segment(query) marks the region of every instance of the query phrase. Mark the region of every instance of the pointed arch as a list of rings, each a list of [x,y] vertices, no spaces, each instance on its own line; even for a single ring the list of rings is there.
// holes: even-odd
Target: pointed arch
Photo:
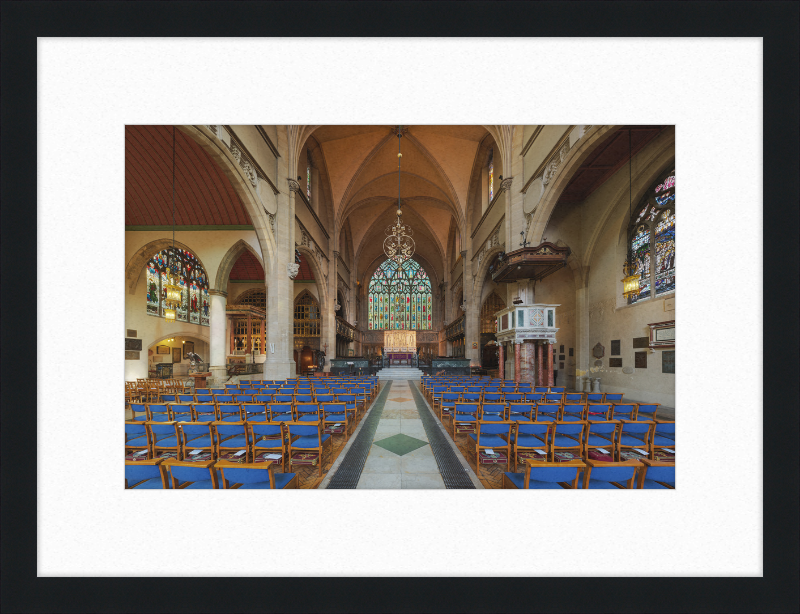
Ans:
[[[248,251],[254,256],[265,271],[263,261],[260,255],[256,251],[246,240],[240,239],[230,247],[221,261],[215,278],[214,289],[221,292],[226,292],[231,271],[236,262],[243,252]]]
[[[135,294],[138,282],[142,274],[149,259],[162,250],[173,246],[191,252],[201,265],[208,276],[208,270],[202,261],[197,251],[182,242],[173,240],[172,238],[167,237],[151,241],[140,248],[136,252],[131,258],[126,266],[126,282],[129,294]]]
[[[323,272],[322,268],[315,255],[308,247],[299,244],[295,249],[302,254],[312,272],[319,295],[319,301],[321,305],[328,305],[327,274]]]

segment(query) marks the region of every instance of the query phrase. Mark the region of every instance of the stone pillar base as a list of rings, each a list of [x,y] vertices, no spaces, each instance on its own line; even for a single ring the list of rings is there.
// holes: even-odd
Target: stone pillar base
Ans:
[[[600,387],[600,382],[601,378],[596,378],[593,381],[592,393],[599,393],[601,392]]]
[[[208,369],[211,373],[211,376],[207,379],[208,387],[217,386],[221,386],[228,378],[227,374],[227,370],[225,366],[212,366]]]

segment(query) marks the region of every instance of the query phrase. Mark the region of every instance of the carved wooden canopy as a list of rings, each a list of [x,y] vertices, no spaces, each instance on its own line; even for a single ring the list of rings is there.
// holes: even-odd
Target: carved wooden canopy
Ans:
[[[559,247],[549,242],[543,242],[539,246],[522,248],[506,254],[495,264],[491,271],[493,281],[497,283],[505,283],[525,279],[540,280],[564,267],[571,252],[570,247]]]

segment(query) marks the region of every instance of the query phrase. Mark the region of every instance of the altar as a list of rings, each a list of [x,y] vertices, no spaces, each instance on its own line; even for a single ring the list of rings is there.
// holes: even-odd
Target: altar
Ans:
[[[384,333],[384,344],[383,353],[385,358],[389,360],[389,365],[408,365],[412,364],[417,352],[416,339],[416,330],[386,330]]]

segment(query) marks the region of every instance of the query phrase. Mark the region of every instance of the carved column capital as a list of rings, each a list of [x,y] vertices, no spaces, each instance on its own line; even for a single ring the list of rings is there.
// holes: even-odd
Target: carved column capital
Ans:
[[[209,295],[227,297],[228,293],[224,291],[212,289],[208,290]]]
[[[509,177],[504,179],[503,179],[500,185],[501,192],[502,191],[506,191],[510,190],[513,182],[513,177]]]
[[[288,179],[289,187],[290,191],[293,192],[297,192],[301,191],[301,187],[300,185],[296,180],[292,179]]]

